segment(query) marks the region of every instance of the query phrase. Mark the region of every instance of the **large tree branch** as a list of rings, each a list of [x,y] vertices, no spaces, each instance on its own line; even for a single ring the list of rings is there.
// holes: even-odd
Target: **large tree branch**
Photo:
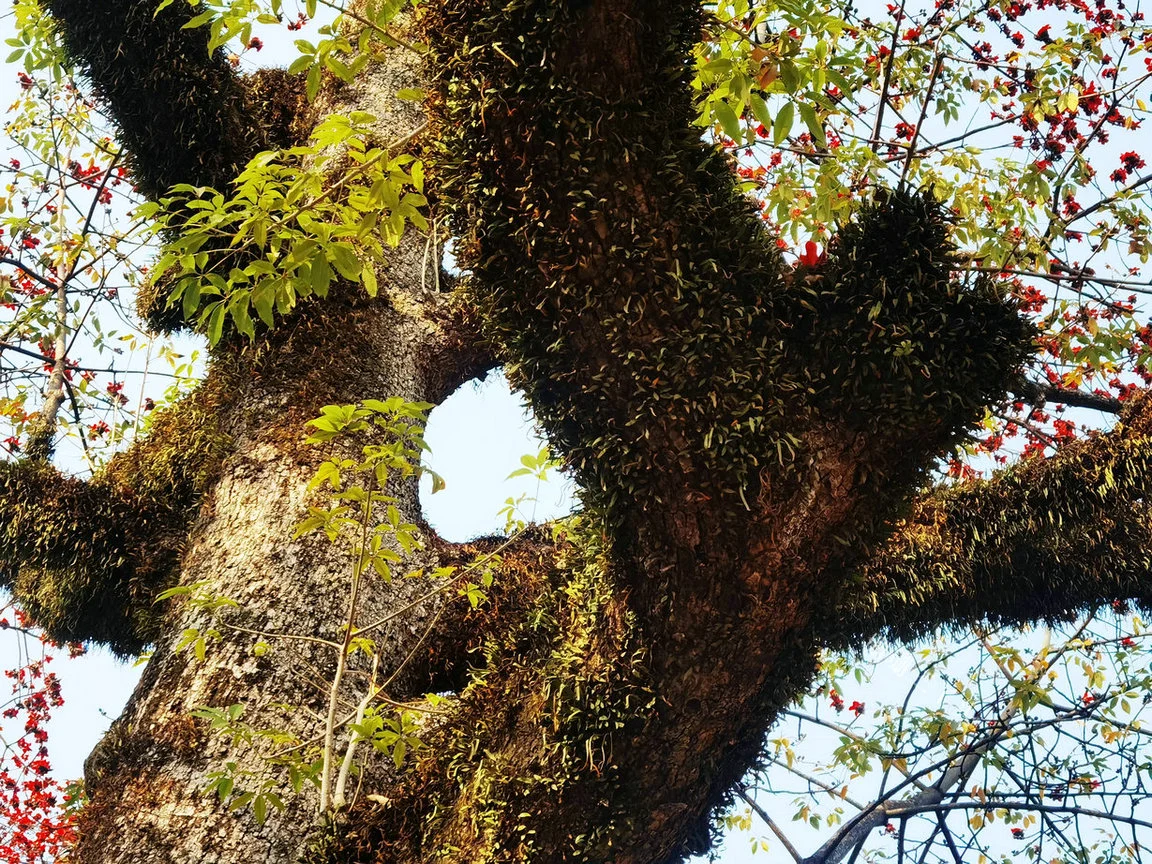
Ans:
[[[587,528],[562,567],[562,579],[516,627],[491,634],[485,653],[490,665],[467,689],[452,720],[432,734],[428,754],[385,812],[365,804],[330,860],[366,853],[397,862],[426,860],[434,850],[462,862],[533,851],[540,860],[668,861],[708,847],[708,816],[756,756],[766,724],[812,675],[814,616],[839,588],[835,575],[857,558],[935,459],[1005,386],[1030,341],[1016,314],[988,284],[968,290],[951,282],[947,225],[932,202],[916,196],[880,196],[855,225],[844,228],[820,271],[787,272],[721,153],[702,142],[687,84],[688,53],[699,37],[700,9],[696,0],[603,2],[445,0],[427,7],[425,30],[441,72],[437,123],[446,140],[442,196],[454,209],[460,254],[491,337],[548,433],[585,488]]]
[[[0,583],[9,590],[35,623],[56,641],[98,641],[125,656],[135,655],[157,636],[156,594],[175,577],[185,531],[227,451],[227,442],[214,417],[229,388],[218,378],[153,418],[151,434],[116,456],[90,482],[63,475],[48,463],[32,460],[0,464]]]
[[[828,617],[826,638],[836,647],[847,647],[877,636],[907,640],[923,636],[948,624],[962,625],[977,622],[1019,624],[1040,619],[1062,619],[1093,605],[1129,599],[1145,604],[1152,602],[1152,500],[1152,399],[1145,395],[1131,403],[1114,430],[1062,448],[1052,459],[1030,459],[990,480],[940,490],[920,500],[884,549],[864,568],[836,614]]]
[[[1101,411],[1112,414],[1120,414],[1125,404],[1118,398],[1098,393],[1066,388],[1040,382],[1021,376],[1020,380],[1014,384],[1011,391],[1029,403],[1040,406],[1048,402]]]
[[[171,574],[176,561],[173,548],[156,537],[152,520],[136,503],[119,498],[111,490],[60,475],[49,465],[37,462],[0,464],[0,512],[4,526],[0,538],[0,585],[6,588],[37,625],[58,642],[97,640],[125,657],[138,653],[153,637],[151,604],[164,572]],[[140,554],[150,548],[147,566]]]
[[[257,151],[289,144],[291,119],[300,89],[291,87],[283,73],[265,73],[248,81],[235,73],[222,50],[207,52],[208,27],[182,28],[200,9],[178,0],[156,14],[159,0],[46,0],[46,8],[60,25],[66,50],[71,60],[88,76],[120,130],[120,140],[131,157],[131,165],[141,191],[152,198],[163,194],[176,182],[224,188]],[[276,83],[264,80],[270,74]]]

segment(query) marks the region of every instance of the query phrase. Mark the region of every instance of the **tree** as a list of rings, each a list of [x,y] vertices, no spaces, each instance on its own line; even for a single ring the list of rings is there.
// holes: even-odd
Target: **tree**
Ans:
[[[1147,467],[1150,409],[1146,398],[1129,398],[1120,424],[988,479],[922,493],[940,459],[966,441],[992,405],[1011,418],[1049,400],[1119,409],[1116,397],[1078,390],[1084,368],[1036,379],[1028,365],[1037,337],[1074,359],[1089,318],[1094,375],[1133,344],[1131,310],[1079,264],[1047,262],[1069,223],[1012,240],[997,222],[957,224],[931,191],[911,191],[911,180],[935,179],[949,203],[972,191],[949,184],[918,142],[934,93],[945,117],[962,75],[946,53],[967,17],[928,16],[917,34],[879,28],[888,50],[860,56],[858,69],[838,62],[823,36],[841,26],[798,5],[810,33],[772,30],[767,10],[727,4],[706,21],[699,2],[427,2],[409,14],[392,3],[357,3],[294,70],[237,76],[226,45],[252,43],[247,16],[282,12],[280,3],[212,5],[143,0],[45,0],[69,60],[82,69],[114,121],[139,191],[168,246],[141,310],[155,328],[198,324],[214,343],[212,365],[201,387],[152,419],[148,433],[85,482],[59,473],[46,460],[55,424],[32,424],[32,458],[3,464],[0,569],[21,603],[55,639],[97,639],[126,654],[155,645],[139,691],[88,763],[77,861],[672,861],[708,847],[711,814],[730,800],[779,712],[811,683],[821,647],[847,647],[879,635],[907,639],[952,624],[1058,619],[1108,601],[1148,601]],[[420,522],[411,451],[419,436],[396,418],[438,402],[463,382],[501,363],[579,484],[584,509],[577,522],[510,542],[444,543]],[[840,223],[826,247],[809,249],[794,268],[722,148],[701,139],[701,120],[732,141],[750,145],[759,134],[799,155],[818,174],[813,208],[792,224]],[[352,806],[309,829],[314,802],[267,781],[270,756],[304,789],[310,770],[331,781],[334,733],[378,739],[393,758],[364,765]],[[1111,311],[1115,331],[1087,313],[1079,335],[1020,312],[1025,286],[990,278],[1042,258],[1046,274]],[[1006,200],[1030,194],[1070,218],[1067,190],[1087,182],[1083,151],[1135,96],[1118,88],[1065,167],[1032,167],[1012,190],[986,186]],[[1102,98],[1048,70],[1004,73],[1028,95],[1017,118],[1038,124]],[[874,130],[853,152],[863,161],[850,182],[833,137],[837,90],[880,93]],[[348,551],[317,536],[290,543],[319,486],[335,487],[339,504],[314,510],[315,528],[361,525],[350,581]],[[880,152],[886,114],[920,94],[921,119]],[[442,574],[451,591],[420,579],[363,578],[369,557],[394,573]],[[1142,177],[1092,210],[1119,224]],[[466,276],[440,273],[438,248],[446,235]],[[361,487],[335,484],[329,465],[370,475]],[[319,741],[329,759],[318,769],[292,756]],[[473,608],[470,574],[488,571],[486,601]],[[387,485],[374,486],[376,458],[391,458]],[[896,164],[893,187],[859,194]],[[432,709],[415,701],[428,691],[453,694]],[[1136,255],[1144,222],[1126,220]],[[962,260],[955,243],[972,240],[975,260]],[[229,805],[252,803],[257,824]],[[400,708],[390,728],[378,705]],[[976,65],[1000,63],[975,46]]]

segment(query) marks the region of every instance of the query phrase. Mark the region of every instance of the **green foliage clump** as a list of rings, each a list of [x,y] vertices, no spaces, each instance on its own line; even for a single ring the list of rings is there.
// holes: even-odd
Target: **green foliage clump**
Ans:
[[[303,299],[326,296],[338,284],[361,285],[371,298],[378,294],[377,271],[385,267],[384,247],[398,245],[409,223],[426,230],[423,164],[409,153],[397,153],[373,143],[375,115],[354,111],[350,115],[332,114],[312,129],[309,144],[255,155],[231,184],[232,193],[177,183],[166,198],[140,206],[138,213],[153,220],[153,231],[168,238],[151,278],[166,284],[166,305],[180,308],[182,320],[195,321],[214,346],[227,331],[255,339],[257,320],[272,329],[276,315],[289,314]],[[334,172],[333,162],[344,169]]]
[[[271,68],[259,70],[240,79],[249,105],[250,121],[263,127],[263,140],[266,146],[288,148],[307,140],[308,130],[304,128],[304,120],[307,116],[303,87],[303,76],[290,74],[285,70]],[[173,289],[174,278],[169,275],[164,278],[150,278],[137,287],[135,306],[137,314],[154,333],[175,333],[188,325],[182,305],[169,302]],[[174,224],[176,230],[182,226]]]
[[[241,77],[232,67],[223,48],[209,49],[209,32],[188,26],[197,11],[185,2],[161,6],[157,0],[121,0],[97,5],[86,0],[45,0],[44,5],[57,24],[67,61],[83,70],[119,129],[118,140],[129,157],[129,166],[138,190],[149,198],[156,199],[179,183],[225,189],[246,163],[260,151],[291,146],[300,140],[304,77],[273,69]],[[155,332],[175,332],[186,325],[178,309],[168,308],[166,287],[148,282],[137,295],[137,311]]]
[[[56,641],[98,641],[124,656],[137,654],[157,636],[156,594],[175,578],[186,529],[228,450],[227,438],[218,427],[219,391],[208,386],[155,416],[150,435],[114,458],[89,482],[66,476],[44,462],[29,461],[0,463],[0,585],[7,587],[32,620]]]

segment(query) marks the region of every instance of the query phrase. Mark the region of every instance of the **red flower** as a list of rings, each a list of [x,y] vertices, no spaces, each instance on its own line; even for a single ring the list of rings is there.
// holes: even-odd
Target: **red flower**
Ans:
[[[1136,152],[1131,151],[1120,154],[1120,160],[1125,169],[1129,171],[1134,171],[1145,166],[1145,162]]]
[[[810,268],[814,268],[824,261],[825,254],[816,252],[818,248],[815,242],[811,241],[806,241],[804,253],[799,256],[798,260],[801,265]]]
[[[1024,829],[1017,827],[1010,830],[1014,838],[1018,840],[1024,838]]]

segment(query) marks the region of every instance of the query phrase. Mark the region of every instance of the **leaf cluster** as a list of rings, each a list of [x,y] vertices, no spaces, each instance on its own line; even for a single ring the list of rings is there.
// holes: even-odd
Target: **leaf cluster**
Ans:
[[[378,290],[376,271],[384,265],[385,246],[397,246],[409,223],[426,231],[423,164],[416,157],[370,143],[373,114],[330,115],[313,130],[309,144],[257,154],[234,181],[232,194],[178,183],[167,197],[140,206],[138,213],[153,223],[155,233],[168,238],[152,277],[172,284],[167,304],[181,309],[186,320],[194,320],[214,345],[228,329],[252,339],[256,336],[255,318],[271,329],[277,315],[288,315],[302,299],[326,296],[337,279],[361,286],[374,298]],[[332,160],[339,160],[344,170],[334,178]]]

